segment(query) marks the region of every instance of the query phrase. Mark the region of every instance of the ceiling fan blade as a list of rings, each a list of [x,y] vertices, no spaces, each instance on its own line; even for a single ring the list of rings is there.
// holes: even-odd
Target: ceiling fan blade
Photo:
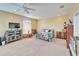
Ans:
[[[14,3],[11,3],[9,4],[14,5],[22,8],[22,6],[18,4]]]
[[[25,12],[29,14],[30,12],[26,9],[24,9]]]
[[[25,4],[25,2],[23,6],[26,10],[27,9],[30,10],[35,11],[35,9],[27,7]]]
[[[35,9],[29,8],[27,6],[28,11],[29,10],[35,11]]]
[[[20,4],[15,3],[11,3],[9,4],[13,5],[23,8],[25,12],[29,14],[30,13],[29,10],[35,11],[36,10],[28,7],[27,7],[25,3],[20,5]]]

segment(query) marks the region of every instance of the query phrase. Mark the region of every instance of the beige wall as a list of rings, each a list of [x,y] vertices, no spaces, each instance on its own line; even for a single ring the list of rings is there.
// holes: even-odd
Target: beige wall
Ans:
[[[20,23],[21,24],[21,28],[22,28],[22,21],[23,17],[18,15],[13,14],[1,11],[0,12],[0,36],[3,36],[5,32],[5,31],[9,29],[9,22],[13,22]]]
[[[31,20],[32,29],[37,29],[38,21],[37,19],[30,18]]]
[[[66,21],[68,20],[68,16],[59,16],[61,17],[57,16],[59,17],[53,17],[45,19],[42,19],[38,21],[38,31],[43,31],[41,30],[45,27],[51,28],[50,27],[54,29],[56,31],[62,31],[64,25],[63,25],[65,21]]]

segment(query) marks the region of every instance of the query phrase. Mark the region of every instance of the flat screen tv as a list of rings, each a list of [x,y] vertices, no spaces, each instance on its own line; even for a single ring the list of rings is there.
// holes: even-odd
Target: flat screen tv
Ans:
[[[9,28],[20,28],[20,23],[13,23],[9,22]]]

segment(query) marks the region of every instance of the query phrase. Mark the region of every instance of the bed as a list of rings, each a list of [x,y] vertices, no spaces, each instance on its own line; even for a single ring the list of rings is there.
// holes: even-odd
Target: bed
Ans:
[[[47,41],[52,41],[53,37],[53,33],[49,32],[51,33],[47,32],[39,32],[37,33],[36,34],[36,39],[41,39]]]

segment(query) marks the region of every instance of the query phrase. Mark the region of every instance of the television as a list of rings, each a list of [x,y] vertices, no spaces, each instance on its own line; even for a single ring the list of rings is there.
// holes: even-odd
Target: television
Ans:
[[[9,22],[9,28],[20,28],[20,23],[13,23]]]

